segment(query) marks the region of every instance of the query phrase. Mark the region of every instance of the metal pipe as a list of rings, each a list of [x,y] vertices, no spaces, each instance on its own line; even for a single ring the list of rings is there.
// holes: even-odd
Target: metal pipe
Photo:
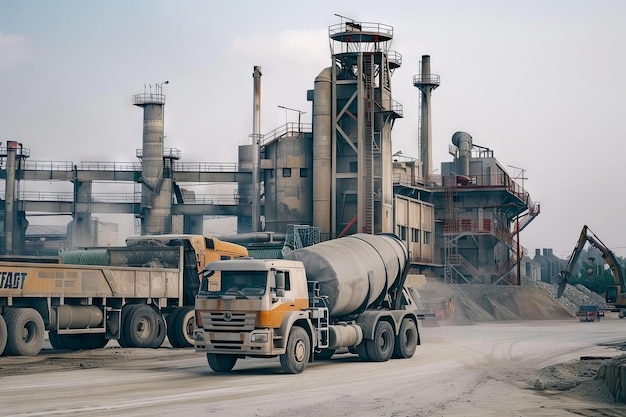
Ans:
[[[471,158],[472,142],[472,136],[465,132],[458,131],[453,134],[452,138],[452,142],[459,150],[459,160],[457,168],[458,174],[468,176],[469,174],[469,163]]]

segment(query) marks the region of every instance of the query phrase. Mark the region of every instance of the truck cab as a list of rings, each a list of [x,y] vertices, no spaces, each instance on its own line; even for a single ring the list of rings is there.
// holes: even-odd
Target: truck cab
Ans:
[[[280,342],[283,338],[281,327],[286,317],[309,307],[308,293],[304,268],[301,262],[280,260],[256,260],[247,258],[228,261],[216,261],[208,264],[204,270],[200,289],[196,301],[196,317],[197,329],[194,337],[196,348],[216,353],[243,354],[250,352],[257,352],[270,355],[284,354],[284,344]],[[234,329],[241,331],[236,340],[222,331]]]

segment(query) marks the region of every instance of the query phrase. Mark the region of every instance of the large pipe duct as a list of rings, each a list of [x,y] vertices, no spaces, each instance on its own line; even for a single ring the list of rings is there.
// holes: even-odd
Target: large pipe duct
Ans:
[[[331,85],[331,67],[325,69],[316,77],[314,85],[313,108],[312,122],[313,126],[313,201],[313,224],[320,229],[321,235],[329,235],[331,231],[331,174],[332,170],[331,163],[332,134],[331,127],[332,90]]]
[[[459,159],[458,163],[457,168],[459,172],[456,172],[460,175],[469,176],[469,163],[471,158],[472,142],[472,136],[465,132],[458,131],[453,134],[452,138],[452,142],[459,150]]]

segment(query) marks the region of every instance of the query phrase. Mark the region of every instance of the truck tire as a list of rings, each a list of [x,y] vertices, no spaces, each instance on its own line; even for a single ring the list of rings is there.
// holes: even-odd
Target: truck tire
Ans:
[[[404,318],[401,323],[399,334],[396,336],[393,357],[396,358],[411,358],[414,354],[417,347],[418,335],[417,325],[411,318]]]
[[[8,334],[7,336],[7,328],[6,323],[3,316],[1,314],[0,316],[0,356],[2,356],[4,352],[6,346]]]
[[[376,325],[373,340],[366,340],[365,345],[370,361],[379,362],[384,362],[390,359],[394,351],[394,346],[395,336],[391,324],[381,320]]]
[[[155,349],[160,347],[164,341],[167,334],[167,329],[165,320],[160,312],[157,312],[157,334],[154,341],[150,347]]]
[[[129,321],[130,317],[134,310],[140,306],[139,304],[127,304],[123,306],[121,313],[121,326],[120,333],[118,341],[120,347],[125,348],[133,347],[133,346],[130,340],[130,335],[129,333],[130,329],[130,325]]]
[[[42,348],[44,340],[45,330],[43,319],[37,311],[31,308],[11,308],[5,313],[5,317],[7,328],[7,342],[5,350],[7,355],[18,356],[34,356],[38,354]]]
[[[280,355],[280,361],[281,367],[285,373],[291,374],[295,374],[303,372],[309,360],[311,351],[310,340],[307,332],[302,327],[294,326],[290,330],[285,353]]]
[[[189,306],[178,308],[173,312],[174,316],[168,320],[168,336],[171,346],[177,348],[191,347],[194,343],[193,334],[195,327],[195,312],[194,307]]]
[[[158,320],[156,311],[151,306],[144,304],[139,305],[130,312],[126,328],[128,333],[128,340],[131,347],[146,348],[152,346],[156,339],[157,335],[157,322]]]
[[[223,355],[219,354],[207,353],[207,361],[209,366],[214,372],[223,373],[230,372],[233,368],[237,361],[237,357],[233,355]]]

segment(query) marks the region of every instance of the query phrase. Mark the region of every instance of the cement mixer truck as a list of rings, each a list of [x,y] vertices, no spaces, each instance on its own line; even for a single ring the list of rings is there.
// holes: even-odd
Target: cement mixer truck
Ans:
[[[247,258],[210,262],[204,269],[200,289],[195,302],[196,325],[194,343],[196,352],[206,354],[209,367],[216,372],[230,372],[238,360],[249,357],[262,358],[279,357],[282,370],[286,373],[295,374],[303,372],[308,362],[320,358],[329,358],[339,349],[359,355],[362,360],[382,362],[394,358],[412,358],[420,339],[417,324],[419,314],[414,301],[403,288],[409,267],[408,252],[403,242],[393,235],[356,234],[291,251],[284,259],[264,260]]]

